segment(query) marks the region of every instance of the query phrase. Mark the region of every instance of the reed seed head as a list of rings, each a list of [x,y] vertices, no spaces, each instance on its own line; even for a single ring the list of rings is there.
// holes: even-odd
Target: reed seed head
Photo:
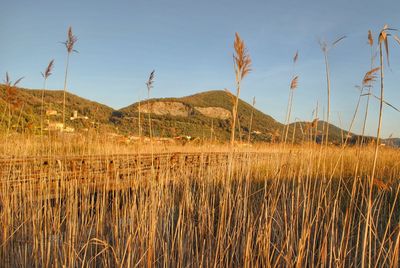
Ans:
[[[293,63],[296,63],[298,59],[299,54],[297,49],[295,56],[293,58]]]
[[[240,80],[244,78],[251,70],[251,63],[252,63],[251,59],[244,42],[240,37],[238,33],[235,34],[234,49],[235,50],[234,59],[235,71],[237,79]]]
[[[368,33],[368,44],[372,47],[374,43],[371,30],[369,30]]]
[[[155,76],[155,70],[154,70],[150,73],[148,81],[147,80],[146,84],[149,92],[153,87]]]
[[[71,25],[68,30],[67,36],[67,40],[62,44],[65,44],[66,48],[68,53],[76,52],[78,51],[74,50],[74,46],[78,39],[77,38],[73,33]]]
[[[372,85],[372,84],[376,79],[377,78],[376,74],[380,69],[380,67],[376,67],[367,72],[366,73],[363,79],[362,84],[363,87],[367,87]]]
[[[291,90],[295,90],[298,86],[298,80],[299,76],[296,76],[292,79],[290,87]]]
[[[54,66],[54,59],[50,61],[44,73],[41,73],[43,78],[46,79],[52,74],[52,70]]]

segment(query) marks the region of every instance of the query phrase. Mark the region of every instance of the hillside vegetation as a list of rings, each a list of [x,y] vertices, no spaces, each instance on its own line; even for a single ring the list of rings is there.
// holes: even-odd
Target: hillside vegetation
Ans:
[[[232,106],[232,99],[230,95],[224,91],[218,90],[213,91],[209,91],[189,96],[178,98],[151,99],[149,103],[160,102],[167,102],[171,103],[176,102],[181,103],[186,107],[189,112],[189,116],[179,116],[165,115],[161,116],[153,113],[152,117],[154,121],[153,127],[156,134],[161,135],[173,136],[178,135],[186,135],[198,137],[215,138],[221,140],[225,140],[229,138],[230,130],[230,119],[219,119],[216,114],[214,117],[206,116],[198,110],[205,107],[216,108],[222,108],[230,113]],[[260,141],[271,141],[271,134],[283,127],[283,125],[267,115],[254,108],[253,123],[252,130],[261,133],[257,135],[253,135],[253,139]],[[247,139],[252,109],[251,105],[241,100],[239,106],[239,126],[236,130],[242,134],[242,139]],[[126,122],[130,119],[133,124],[123,124],[131,131],[135,132],[135,128],[138,124],[139,108],[139,103],[136,103],[120,110],[120,120]],[[146,117],[142,112],[142,121],[145,125],[143,129],[145,135],[148,131]],[[140,106],[146,107],[146,100]],[[215,109],[217,112],[222,110]]]
[[[66,126],[72,127],[77,131],[92,129],[100,129],[104,131],[115,132],[127,135],[139,135],[139,106],[141,111],[141,118],[140,123],[143,135],[149,135],[149,128],[148,113],[151,112],[153,132],[155,136],[164,137],[189,136],[218,141],[225,141],[229,139],[231,122],[231,112],[233,100],[233,96],[223,90],[213,90],[179,98],[168,98],[144,100],[140,103],[135,103],[119,110],[114,109],[105,105],[85,99],[70,93],[66,94]],[[10,104],[10,98],[6,93],[4,85],[0,85],[0,109],[1,113],[0,126],[2,130],[10,129],[20,132],[29,131],[35,133],[40,133],[41,102],[42,90],[37,90],[17,88]],[[239,99],[238,113],[239,121],[236,128],[238,140],[247,141],[249,135],[251,114],[253,113],[253,122],[251,128],[251,140],[271,142],[278,141],[282,132],[284,125],[274,120],[271,116],[267,115],[243,101]],[[63,92],[59,90],[44,90],[44,111],[43,122],[62,122],[62,100]],[[290,123],[289,133],[290,141],[297,141],[307,140],[306,122]],[[347,132],[331,124],[330,131],[330,140],[335,143],[340,143]],[[46,110],[56,110],[58,115],[50,116],[45,116]],[[77,111],[79,119],[69,120],[75,110]],[[321,132],[324,122],[319,121],[317,131]],[[315,137],[316,130],[312,133]],[[320,138],[314,138],[317,142]]]
[[[41,111],[42,103],[41,99],[42,95],[42,90],[36,90],[17,88],[13,97],[13,103],[9,106],[9,96],[6,94],[4,85],[0,85],[0,109],[1,113],[0,128],[4,130],[9,128],[18,132],[23,132],[30,131],[34,133],[40,131]],[[66,116],[67,120],[66,125],[80,130],[91,127],[100,126],[109,128],[113,127],[110,123],[109,119],[113,109],[105,105],[85,99],[70,93],[66,93]],[[44,98],[43,121],[48,120],[52,122],[62,122],[62,106],[63,92],[60,90],[44,90]],[[79,116],[87,116],[89,119],[69,120],[75,110]],[[57,111],[57,115],[50,116],[46,116],[46,111],[52,110]]]

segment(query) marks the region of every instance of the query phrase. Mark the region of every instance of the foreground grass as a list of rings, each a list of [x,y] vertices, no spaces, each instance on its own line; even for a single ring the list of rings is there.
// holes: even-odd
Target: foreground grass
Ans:
[[[274,145],[247,149],[272,152],[267,158],[252,157],[232,164],[233,173],[227,169],[228,163],[215,166],[205,166],[195,169],[183,166],[178,170],[167,168],[145,176],[132,176],[131,188],[115,191],[105,185],[102,190],[92,194],[86,187],[77,184],[51,200],[37,201],[33,198],[24,200],[7,192],[6,187],[0,188],[0,257],[3,265],[13,267],[66,267],[98,266],[111,267],[160,266],[251,267],[256,266],[319,267],[336,266],[341,267],[360,266],[362,262],[362,248],[367,209],[371,209],[371,228],[364,261],[372,267],[395,267],[399,265],[400,245],[400,213],[398,196],[400,189],[400,164],[399,151],[383,147],[377,166],[377,183],[373,187],[373,203],[368,205],[369,183],[368,176],[371,172],[373,157],[373,147],[341,149],[337,147],[323,148],[318,145],[286,146]],[[82,154],[103,154],[145,152],[148,148],[135,145],[118,145],[101,137],[87,137],[78,139],[49,139],[43,144],[33,137],[5,139],[0,148],[3,156]],[[204,145],[200,147],[180,147],[154,146],[159,151],[191,151],[228,150],[221,146]]]

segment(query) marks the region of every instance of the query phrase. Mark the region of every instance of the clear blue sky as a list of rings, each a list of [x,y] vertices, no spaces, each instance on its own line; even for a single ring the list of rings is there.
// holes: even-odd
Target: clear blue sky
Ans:
[[[66,51],[60,41],[65,41],[67,28],[70,24],[79,39],[75,46],[79,53],[71,56],[69,90],[73,93],[118,108],[124,107],[146,96],[145,82],[151,70],[156,69],[156,80],[152,97],[182,96],[213,89],[234,88],[234,78],[232,60],[234,33],[238,32],[245,41],[253,61],[253,71],[244,80],[241,97],[248,102],[256,95],[257,108],[279,120],[284,121],[294,53],[298,48],[300,56],[295,72],[299,75],[299,87],[295,92],[293,119],[309,120],[318,100],[321,113],[326,104],[326,87],[323,56],[318,44],[319,39],[333,40],[342,35],[348,35],[346,39],[330,52],[332,84],[332,104],[331,119],[336,125],[347,128],[358,97],[354,85],[359,84],[365,72],[369,70],[370,52],[367,42],[367,30],[372,29],[376,42],[378,30],[386,23],[400,29],[400,0],[371,1],[367,0],[303,1],[289,1],[183,0],[97,1],[2,0],[0,14],[0,73],[3,77],[7,70],[13,78],[26,76],[21,85],[28,88],[42,88],[41,74],[50,59],[55,59],[54,75],[49,79],[48,87],[52,89],[62,89],[66,57]],[[391,70],[386,69],[386,100],[400,107],[400,45],[392,41],[390,45],[391,53]],[[385,107],[383,125],[385,137],[392,134],[400,138],[400,113]],[[372,100],[367,132],[374,136],[377,123],[378,101]],[[354,130],[359,132],[361,124],[357,123]],[[378,95],[378,82],[374,90]]]

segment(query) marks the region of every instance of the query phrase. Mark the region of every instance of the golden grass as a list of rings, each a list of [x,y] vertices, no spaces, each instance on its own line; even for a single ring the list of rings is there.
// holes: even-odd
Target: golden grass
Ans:
[[[278,144],[239,148],[235,148],[236,152],[244,151],[269,152],[266,157],[251,156],[247,159],[233,162],[231,176],[225,163],[192,169],[189,165],[181,165],[179,169],[162,168],[157,177],[151,172],[146,175],[131,175],[129,188],[114,190],[105,184],[103,189],[94,192],[78,183],[61,192],[52,200],[37,201],[33,198],[21,199],[11,194],[5,183],[8,178],[3,176],[0,191],[0,257],[3,265],[11,267],[89,267],[182,266],[227,267],[325,267],[329,266],[348,267],[361,265],[363,253],[371,266],[394,267],[399,264],[400,216],[398,195],[400,190],[400,164],[399,151],[391,148],[381,148],[376,170],[371,202],[368,203],[369,183],[374,153],[374,146],[358,147],[322,147],[316,144],[288,145],[284,147]],[[43,145],[36,136],[15,136],[0,143],[1,156],[82,155],[148,152],[149,147],[119,144],[102,136],[88,134],[87,136],[54,136]],[[201,146],[154,146],[156,151],[173,152],[231,151],[229,146],[205,144]],[[371,235],[364,253],[362,247],[367,211],[370,211]],[[98,176],[111,181],[112,176],[109,172]],[[68,179],[60,176],[60,184]],[[51,190],[43,186],[42,192]]]
[[[230,94],[233,102],[230,146],[202,142],[198,145],[166,145],[152,139],[151,116],[149,112],[150,144],[146,145],[142,140],[128,144],[110,136],[100,134],[91,129],[85,134],[48,133],[38,136],[8,132],[0,135],[0,211],[0,266],[13,267],[171,267],[367,267],[400,267],[400,212],[399,208],[400,176],[400,159],[398,149],[381,147],[379,142],[381,128],[383,104],[399,110],[384,100],[383,44],[386,52],[386,61],[389,66],[388,35],[395,30],[385,25],[379,35],[380,68],[373,68],[372,33],[368,31],[368,42],[371,47],[371,67],[362,80],[359,99],[349,129],[351,131],[362,96],[373,96],[381,101],[376,144],[368,146],[351,146],[347,144],[348,136],[340,147],[328,146],[330,110],[330,77],[328,51],[346,37],[342,37],[331,43],[320,42],[325,62],[327,86],[327,110],[324,145],[304,142],[300,145],[286,145],[289,125],[283,131],[285,144],[268,144],[250,145],[251,125],[247,144],[235,144],[235,127],[242,79],[251,71],[251,60],[243,40],[236,32],[233,55],[236,87],[236,95]],[[67,57],[64,82],[63,123],[65,123],[65,94],[67,90],[69,59],[77,39],[69,26],[66,43]],[[12,84],[7,72],[5,81],[7,108],[11,115],[15,85],[23,78]],[[298,77],[293,72],[290,88],[286,124],[290,121],[294,90],[298,87]],[[304,125],[311,142],[318,123],[317,105],[315,120]],[[377,97],[371,93],[371,88],[380,70],[381,94]],[[154,70],[147,81],[148,104],[154,81]],[[52,60],[43,74],[45,88],[53,66]],[[75,166],[75,162],[66,163],[69,156],[80,160],[81,166]],[[43,97],[42,93],[41,126],[43,130]],[[368,110],[367,102],[363,128],[363,137]],[[292,62],[297,63],[299,55],[297,51]],[[141,136],[140,111],[139,105],[139,136]],[[273,140],[281,134],[275,129]],[[124,165],[123,161],[132,162],[135,166]],[[394,34],[394,38],[400,45],[400,39]],[[367,95],[362,91],[366,88],[370,89]],[[162,165],[160,152],[164,156]]]
[[[325,41],[320,41],[319,43],[322,51],[324,55],[325,69],[326,76],[327,90],[327,109],[325,133],[326,133],[325,138],[325,142],[327,146],[328,144],[329,139],[330,113],[330,103],[331,99],[330,96],[331,91],[330,74],[330,69],[328,57],[330,49],[331,49],[336,46],[339,42],[346,38],[346,36],[342,36],[331,43],[333,44],[329,44]]]

